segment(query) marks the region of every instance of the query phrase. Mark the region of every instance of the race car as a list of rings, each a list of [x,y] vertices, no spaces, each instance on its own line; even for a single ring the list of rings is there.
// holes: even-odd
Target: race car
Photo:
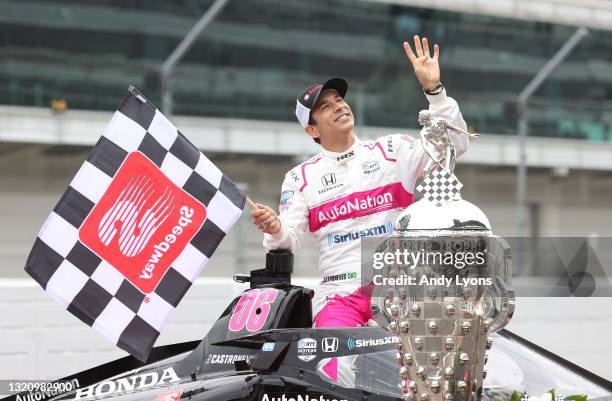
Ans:
[[[257,401],[366,401],[403,399],[398,367],[394,360],[397,339],[381,327],[313,329],[311,305],[314,290],[290,284],[294,256],[288,252],[276,251],[267,255],[265,268],[251,271],[249,275],[236,275],[233,279],[251,286],[231,302],[204,338],[199,341],[156,347],[145,365],[132,357],[125,357],[61,379],[44,388],[12,395],[4,399],[13,401],[74,400],[81,401],[97,399],[175,401],[228,401],[232,400]],[[557,395],[584,394],[591,400],[612,400],[612,383],[505,330],[495,334],[487,365],[488,372],[481,398],[508,400],[513,391],[536,396],[555,388]],[[341,386],[322,373],[319,367],[334,357],[338,358],[356,356],[351,368],[355,374],[355,385],[349,388]]]

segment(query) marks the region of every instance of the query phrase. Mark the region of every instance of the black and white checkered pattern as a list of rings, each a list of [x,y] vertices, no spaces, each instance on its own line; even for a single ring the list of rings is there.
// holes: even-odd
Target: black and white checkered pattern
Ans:
[[[140,360],[145,361],[169,314],[176,307],[217,247],[239,217],[245,205],[245,197],[232,181],[226,176],[188,140],[175,128],[173,124],[135,89],[131,88],[90,155],[71,182],[69,187],[42,226],[28,259],[25,269],[54,299],[85,323],[95,328],[111,341]],[[144,294],[126,279],[123,274],[79,241],[79,229],[96,204],[103,196],[120,167],[129,154],[138,150],[150,159],[172,181],[202,203],[207,208],[207,217],[202,227],[173,262],[153,292]]]
[[[454,200],[461,199],[460,191],[463,185],[453,173],[445,169],[439,169],[426,176],[418,187],[417,190],[423,194],[423,198],[440,206],[444,203]]]

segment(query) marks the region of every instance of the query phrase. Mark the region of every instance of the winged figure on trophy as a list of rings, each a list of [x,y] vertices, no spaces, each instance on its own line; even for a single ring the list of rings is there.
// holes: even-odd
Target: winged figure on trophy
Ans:
[[[493,345],[489,334],[502,328],[510,321],[514,310],[514,294],[511,289],[511,253],[506,241],[493,234],[489,220],[479,207],[461,198],[462,184],[454,174],[455,160],[455,149],[449,130],[473,139],[478,136],[454,126],[443,119],[433,118],[429,111],[420,111],[418,120],[423,127],[421,138],[423,149],[430,159],[425,166],[423,179],[417,189],[424,197],[407,207],[398,217],[392,237],[373,239],[368,252],[373,250],[372,258],[363,260],[374,260],[374,253],[391,253],[394,258],[386,258],[383,267],[373,265],[374,276],[383,275],[387,280],[374,280],[375,286],[372,298],[372,308],[376,321],[398,338],[396,360],[400,367],[401,386],[406,401],[475,401],[480,399],[486,374],[484,368],[487,358],[486,351]]]

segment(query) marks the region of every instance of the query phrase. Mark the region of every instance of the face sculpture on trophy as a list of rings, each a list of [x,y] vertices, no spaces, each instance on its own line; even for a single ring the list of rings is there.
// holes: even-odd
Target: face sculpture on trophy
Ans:
[[[454,174],[455,151],[448,129],[473,137],[477,136],[463,131],[440,119],[433,118],[427,110],[419,113],[419,121],[424,128],[421,135],[422,146],[431,159],[425,167],[423,182],[416,188],[424,196],[401,213],[396,223],[394,236],[386,238],[377,243],[376,253],[393,253],[393,262],[378,268],[382,275],[390,279],[375,287],[372,299],[372,309],[378,323],[400,338],[395,359],[399,365],[402,391],[406,400],[431,401],[475,401],[480,398],[485,374],[486,352],[491,346],[492,340],[486,334],[499,330],[510,321],[514,308],[514,295],[511,289],[511,259],[509,247],[503,239],[493,234],[488,219],[479,208],[461,198],[461,183]]]

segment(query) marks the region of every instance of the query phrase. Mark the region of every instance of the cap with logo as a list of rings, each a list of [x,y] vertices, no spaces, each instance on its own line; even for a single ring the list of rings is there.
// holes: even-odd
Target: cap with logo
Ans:
[[[336,91],[344,98],[348,89],[348,84],[344,79],[336,77],[330,79],[323,84],[316,84],[309,86],[297,100],[296,103],[296,109],[295,113],[298,120],[302,127],[307,127],[310,118],[310,114],[316,103],[319,97],[325,90],[332,89]]]

